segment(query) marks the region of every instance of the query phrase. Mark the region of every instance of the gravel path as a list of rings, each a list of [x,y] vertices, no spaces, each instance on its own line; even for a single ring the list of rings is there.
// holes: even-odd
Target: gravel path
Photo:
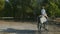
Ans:
[[[5,32],[7,31],[9,34],[38,34],[38,32],[37,31],[38,29],[37,29],[37,24],[36,24],[37,22],[34,23],[34,22],[13,22],[13,21],[2,21],[2,20],[0,20],[0,31],[4,30]],[[47,25],[47,27],[49,31],[42,30],[42,34],[60,34],[60,27],[59,27],[60,25]],[[11,32],[13,32],[11,33]],[[10,33],[9,32],[10,32]]]
[[[0,21],[0,29],[4,29],[11,28],[21,30],[37,30],[37,25],[35,24],[32,23],[34,22],[12,22],[4,21]]]

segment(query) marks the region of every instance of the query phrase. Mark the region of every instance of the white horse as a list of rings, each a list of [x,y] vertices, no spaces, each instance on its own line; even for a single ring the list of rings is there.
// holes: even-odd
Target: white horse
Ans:
[[[40,16],[38,24],[38,30],[41,30],[41,26],[42,27],[46,30],[47,30],[45,27],[46,21],[47,23],[47,18],[44,16],[40,15],[39,18]],[[42,26],[42,25],[43,25],[44,26]]]

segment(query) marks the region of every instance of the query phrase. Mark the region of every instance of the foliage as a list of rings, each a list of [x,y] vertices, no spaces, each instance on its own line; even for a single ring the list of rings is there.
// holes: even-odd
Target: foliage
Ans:
[[[0,0],[0,9],[1,11],[4,7],[5,4],[5,8],[3,12],[1,13],[5,15],[3,16],[9,16],[18,17],[22,17],[22,18],[27,16],[31,16],[32,17],[38,15],[40,15],[41,6],[43,6],[44,5],[48,15],[49,16],[51,17],[60,16],[60,0],[8,0],[10,1],[5,3],[5,0]]]
[[[0,10],[2,10],[3,9],[5,4],[5,0],[0,0]]]
[[[52,17],[54,17],[58,15],[59,13],[60,15],[60,11],[58,5],[52,0],[50,0],[48,3],[47,11],[49,12],[48,16],[49,15]]]

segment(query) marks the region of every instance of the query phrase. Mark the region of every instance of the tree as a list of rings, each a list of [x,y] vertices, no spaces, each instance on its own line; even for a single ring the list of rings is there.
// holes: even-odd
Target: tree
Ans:
[[[0,10],[2,10],[3,9],[5,4],[5,0],[0,0]]]
[[[47,8],[46,8],[48,13],[50,14],[47,14],[51,16],[49,17],[55,17],[58,13],[59,15],[59,11],[60,11],[57,4],[53,1],[55,0],[49,0],[47,6],[46,4]]]

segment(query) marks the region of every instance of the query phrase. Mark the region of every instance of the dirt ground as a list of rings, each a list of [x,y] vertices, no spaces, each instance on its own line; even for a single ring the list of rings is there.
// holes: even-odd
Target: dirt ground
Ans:
[[[8,32],[9,34],[38,34],[37,30],[38,31],[38,29],[37,29],[37,22],[14,22],[14,21],[4,21],[4,20],[0,20],[0,31],[5,31],[5,32]],[[60,34],[60,25],[47,25],[47,27],[46,27],[49,31],[46,31],[44,29],[42,29],[42,33],[41,34]],[[10,33],[9,32],[10,32]]]
[[[33,22],[18,22],[10,21],[6,21],[2,20],[4,21],[0,21],[0,29],[4,29],[11,28],[21,30],[37,30],[37,24],[33,24]]]

